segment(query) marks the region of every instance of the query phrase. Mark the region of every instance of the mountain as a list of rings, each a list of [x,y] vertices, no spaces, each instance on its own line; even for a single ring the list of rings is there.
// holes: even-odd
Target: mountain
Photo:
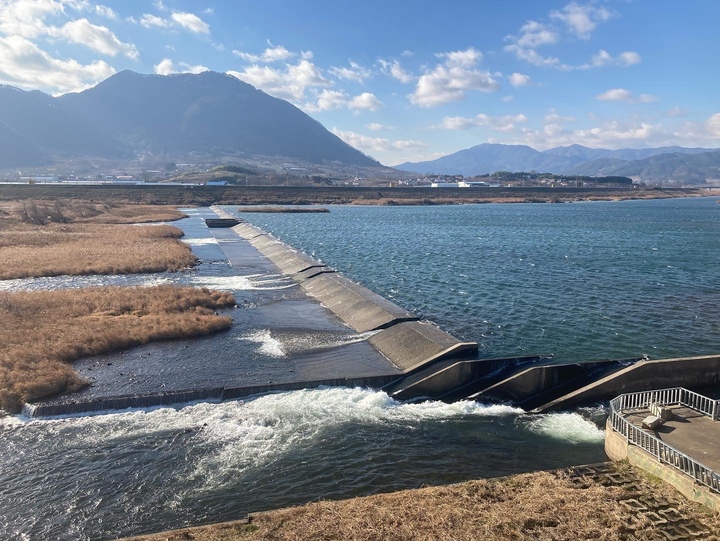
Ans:
[[[489,144],[485,143],[430,161],[414,163],[408,162],[394,167],[403,170],[423,173],[454,174],[470,176],[503,170],[508,171],[516,171],[533,169],[542,162],[542,154],[528,146],[516,145]],[[518,164],[522,164],[524,166],[519,169]]]
[[[656,155],[640,160],[625,161],[600,159],[588,162],[570,171],[569,174],[575,174],[597,176],[611,176],[616,175],[634,177],[645,180],[661,180],[684,184],[695,183],[702,183],[709,179],[720,179],[720,150],[698,153],[672,153]]]
[[[26,92],[10,87],[0,87],[0,142],[12,138],[13,133],[19,134],[27,151],[13,159],[0,152],[0,168],[51,162],[56,159],[79,156],[117,159],[130,158],[147,152],[178,156],[193,152],[209,154],[220,153],[273,156],[317,163],[330,162],[372,167],[380,164],[344,142],[306,114],[286,101],[272,97],[233,76],[212,72],[198,74],[146,75],[123,71],[87,90],[54,98],[39,92]]]
[[[121,158],[131,156],[130,148],[106,130],[89,119],[75,115],[60,104],[57,99],[37,91],[27,92],[3,84],[0,88],[0,167],[11,167],[46,164],[52,162],[54,158],[81,156],[95,156],[109,158]]]
[[[413,163],[407,162],[395,167],[402,170],[425,173],[472,176],[492,173],[498,171],[535,171],[548,173],[597,176],[630,176],[653,181],[673,180],[685,182],[696,182],[701,179],[716,177],[715,167],[720,165],[720,153],[714,149],[687,148],[675,146],[641,149],[594,149],[578,145],[559,147],[540,152],[523,145],[482,144],[430,161]]]

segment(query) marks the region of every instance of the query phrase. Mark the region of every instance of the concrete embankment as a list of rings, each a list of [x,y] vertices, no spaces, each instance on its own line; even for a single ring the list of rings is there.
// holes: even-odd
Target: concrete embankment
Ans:
[[[566,409],[588,403],[609,400],[620,394],[634,392],[675,387],[696,388],[719,384],[720,380],[720,355],[701,356],[656,360],[640,360],[628,366],[570,392],[537,408],[537,412]]]
[[[478,347],[477,343],[461,341],[427,321],[419,321],[418,317],[365,287],[341,275],[321,262],[310,257],[258,228],[246,223],[233,227],[234,231],[249,242],[276,265],[281,271],[300,283],[301,288],[357,333],[379,331],[367,340],[400,370],[407,372],[421,366],[449,358],[475,357]],[[222,216],[232,216],[221,209],[213,207],[214,212]]]
[[[204,400],[216,401],[278,391],[285,391],[322,386],[357,386],[381,388],[420,366],[448,358],[473,358],[478,344],[463,342],[407,311],[266,233],[246,223],[239,223],[229,230],[231,216],[219,209],[193,209],[190,217],[177,223],[201,259],[201,266],[189,278],[194,281],[207,275],[208,284],[243,282],[239,290],[232,290],[240,305],[230,313],[235,323],[228,332],[207,338],[146,345],[103,357],[82,359],[75,363],[76,370],[91,382],[91,386],[83,391],[28,405],[24,413],[37,417],[74,414],[131,408],[161,406]],[[260,348],[256,350],[247,345],[259,340]],[[208,222],[220,227],[208,228]]]

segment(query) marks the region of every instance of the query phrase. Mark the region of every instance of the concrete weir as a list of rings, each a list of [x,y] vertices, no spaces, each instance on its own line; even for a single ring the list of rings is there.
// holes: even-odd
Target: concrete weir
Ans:
[[[476,359],[477,343],[461,341],[429,322],[425,321],[258,228],[240,220],[218,209],[186,209],[189,217],[178,222],[200,260],[200,266],[185,279],[193,282],[207,276],[209,287],[214,283],[244,283],[248,286],[231,287],[239,306],[227,312],[233,317],[233,326],[226,332],[202,338],[152,343],[115,353],[81,359],[73,363],[80,376],[91,381],[91,386],[74,394],[60,396],[27,405],[24,413],[35,418],[180,404],[197,401],[222,401],[266,393],[327,386],[361,386],[381,389],[424,367],[449,359]],[[252,344],[257,342],[274,348],[270,353]]]
[[[357,333],[379,331],[367,340],[390,361],[403,372],[443,359],[473,356],[477,353],[478,345],[474,342],[462,342],[428,321],[420,321],[418,317],[365,287],[334,271],[321,262],[310,257],[254,226],[244,223],[233,227],[234,231],[249,242],[276,265],[281,271],[300,283],[301,288]],[[217,213],[227,214],[221,209],[212,208]]]

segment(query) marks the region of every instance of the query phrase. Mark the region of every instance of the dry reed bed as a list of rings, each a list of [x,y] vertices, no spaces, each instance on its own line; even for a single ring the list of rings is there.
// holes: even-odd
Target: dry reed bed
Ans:
[[[22,403],[59,393],[76,391],[87,384],[73,370],[69,363],[83,356],[99,354],[146,343],[150,341],[201,336],[228,328],[232,318],[217,315],[214,310],[235,305],[235,300],[230,293],[187,287],[159,286],[147,288],[128,288],[112,287],[36,292],[0,293],[0,408],[17,413]]]
[[[172,226],[162,225],[143,227],[119,224],[176,219],[183,217],[182,213],[168,207],[154,207],[146,205],[103,205],[63,200],[48,202],[7,202],[0,206],[0,279],[63,275],[114,274],[173,271],[192,266],[197,262],[190,248],[178,240],[182,235],[182,231]]]
[[[573,483],[566,471],[524,474],[502,479],[472,481],[450,486],[426,488],[333,502],[324,501],[293,508],[254,514],[251,523],[235,522],[137,537],[132,541],[234,541],[238,540],[307,541],[337,540],[350,541],[382,540],[405,541],[425,540],[484,541],[573,541],[590,539],[605,541],[660,540],[673,539],[663,533],[667,526],[654,525],[635,510],[621,503],[627,496],[627,488],[591,482],[584,485]],[[635,489],[650,497],[661,495],[686,519],[704,526],[711,532],[720,531],[720,518],[697,505],[690,503],[668,486],[652,483],[634,473],[629,466],[619,465],[628,474],[637,478]],[[703,541],[718,540],[715,536],[701,535]]]
[[[17,228],[11,231],[0,231],[0,279],[66,275],[115,274],[172,271],[195,266],[196,260],[190,247],[178,240],[182,235],[182,231],[174,227],[165,225],[151,226],[81,224],[53,225],[38,227]]]

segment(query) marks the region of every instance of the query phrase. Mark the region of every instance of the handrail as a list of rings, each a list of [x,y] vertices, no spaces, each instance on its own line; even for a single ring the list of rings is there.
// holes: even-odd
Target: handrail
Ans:
[[[643,449],[655,457],[660,461],[682,471],[693,478],[697,482],[716,492],[720,492],[720,475],[706,466],[664,442],[651,433],[630,423],[621,413],[626,410],[641,409],[648,408],[651,404],[664,405],[678,404],[691,408],[717,420],[720,401],[713,400],[683,388],[673,388],[669,389],[622,394],[610,401],[610,419],[613,430],[621,435],[626,441]]]
[[[618,411],[647,408],[652,404],[662,405],[677,404],[691,408],[710,417],[714,420],[719,420],[720,416],[720,400],[714,400],[684,388],[677,387],[667,389],[646,391],[631,393],[620,395],[611,401],[611,405]]]

